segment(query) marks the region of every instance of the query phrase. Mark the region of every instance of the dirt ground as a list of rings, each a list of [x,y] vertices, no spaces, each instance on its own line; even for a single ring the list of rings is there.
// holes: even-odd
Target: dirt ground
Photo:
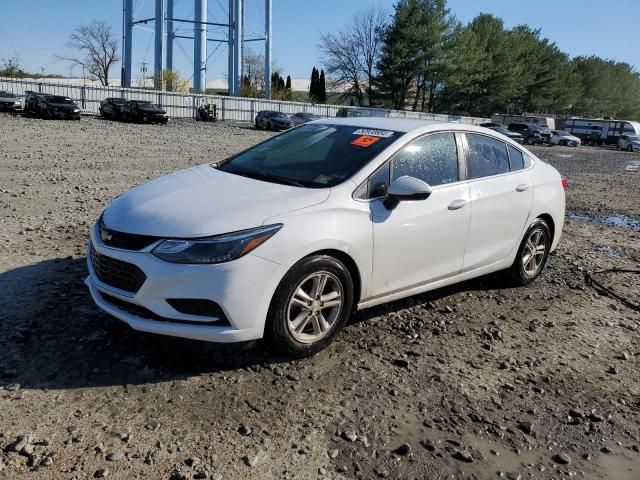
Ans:
[[[484,278],[360,312],[329,349],[309,359],[293,361],[273,356],[261,346],[223,346],[138,333],[95,308],[84,285],[87,230],[112,197],[159,174],[225,157],[270,135],[245,126],[176,121],[167,126],[127,125],[87,117],[78,122],[36,120],[0,115],[0,356],[0,478],[45,480],[102,478],[125,479],[365,479],[568,478],[637,480],[640,475],[640,314],[584,284],[584,271],[607,268],[640,269],[640,155],[601,148],[536,147],[533,151],[569,177],[567,208],[571,210],[560,245],[540,279],[528,288],[506,288],[498,277]],[[600,280],[636,303],[640,298],[639,275],[607,274]]]

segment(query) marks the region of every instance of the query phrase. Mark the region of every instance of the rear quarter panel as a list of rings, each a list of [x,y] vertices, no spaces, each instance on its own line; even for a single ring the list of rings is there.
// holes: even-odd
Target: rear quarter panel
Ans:
[[[534,198],[531,216],[532,219],[547,214],[553,219],[554,238],[553,239],[551,250],[555,250],[559,242],[563,229],[565,213],[565,194],[560,173],[552,166],[534,157],[535,166],[532,171],[535,183]]]

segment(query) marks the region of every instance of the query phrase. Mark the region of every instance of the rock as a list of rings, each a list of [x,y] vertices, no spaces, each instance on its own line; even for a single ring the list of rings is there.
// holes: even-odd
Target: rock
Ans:
[[[355,442],[358,438],[357,434],[355,432],[351,431],[344,431],[341,433],[341,437],[345,440],[351,442]]]
[[[594,412],[591,412],[588,417],[589,420],[596,423],[604,421],[604,417]]]
[[[200,459],[196,457],[190,457],[185,460],[185,464],[190,467],[194,467],[196,466],[200,463]]]
[[[21,385],[17,383],[13,383],[5,386],[5,390],[8,391],[13,392],[18,391],[21,387]]]
[[[106,456],[106,460],[116,462],[120,460],[124,457],[124,453],[121,451],[115,451],[110,453]]]
[[[5,466],[4,462],[0,459],[0,473],[3,469],[4,471]]]
[[[254,467],[258,462],[258,456],[256,455],[245,455],[245,457],[243,457],[243,459],[246,465],[250,467]]]
[[[605,446],[600,449],[601,452],[609,455],[613,455],[615,453],[612,449],[607,446]]]
[[[169,478],[169,480],[186,480],[187,477],[179,471],[176,470],[172,472]]]
[[[618,370],[614,366],[610,366],[607,370],[606,373],[613,375],[617,375],[618,374]]]
[[[533,432],[534,424],[530,421],[522,421],[518,423],[518,428],[524,433],[530,436]]]
[[[516,471],[511,471],[506,474],[506,479],[509,480],[521,480],[522,478],[522,477],[520,473]]]
[[[553,461],[559,464],[563,465],[567,465],[571,463],[571,458],[565,453],[561,452],[553,456]]]
[[[389,476],[389,473],[387,469],[382,466],[377,466],[374,470],[374,471],[378,477],[383,478],[385,478]]]
[[[158,421],[154,420],[151,420],[145,427],[145,428],[151,431],[155,431],[159,429],[160,428],[160,424]]]
[[[104,478],[108,477],[109,473],[109,470],[106,468],[100,468],[102,469],[98,469],[94,474],[94,478]]]
[[[328,451],[328,456],[333,459],[334,459],[338,456],[339,452],[339,450],[337,449],[333,449]]]
[[[458,449],[453,452],[452,456],[453,458],[467,463],[471,463],[473,462],[473,458],[471,454],[465,450],[463,449]]]
[[[430,439],[424,439],[420,441],[420,444],[427,450],[432,452],[433,451],[437,448],[436,447]]]
[[[16,439],[13,444],[11,444],[8,448],[9,451],[17,452],[18,453],[22,452],[25,447],[30,444],[35,440],[35,435],[30,433],[28,434],[19,435]]]
[[[401,456],[405,456],[410,454],[412,449],[411,450],[411,445],[408,443],[404,443],[397,448],[392,452],[394,453]]]
[[[585,415],[581,410],[576,408],[573,408],[569,410],[569,416],[573,417],[574,418],[579,418],[581,419],[585,417]]]
[[[218,473],[214,473],[211,477],[211,480],[222,480],[223,478],[222,474]]]
[[[409,367],[409,363],[408,360],[399,358],[397,358],[393,360],[393,364],[398,367],[403,368],[407,368]]]
[[[252,434],[252,430],[251,427],[245,425],[241,425],[238,429],[238,431],[241,435],[246,436],[248,436]]]

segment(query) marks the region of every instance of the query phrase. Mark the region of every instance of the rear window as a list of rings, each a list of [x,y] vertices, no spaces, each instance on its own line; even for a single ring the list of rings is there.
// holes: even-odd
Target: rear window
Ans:
[[[469,178],[474,179],[506,173],[510,171],[509,160],[505,143],[501,141],[488,136],[473,134],[466,134],[468,146],[467,162]]]
[[[228,160],[218,167],[222,171],[261,180],[294,185],[310,188],[332,187],[343,182],[363,167],[400,136],[396,131],[365,129],[354,126],[323,124],[305,124],[266,141]]]
[[[509,158],[510,167],[511,171],[520,170],[524,168],[524,157],[522,152],[511,145],[507,145],[507,147]]]

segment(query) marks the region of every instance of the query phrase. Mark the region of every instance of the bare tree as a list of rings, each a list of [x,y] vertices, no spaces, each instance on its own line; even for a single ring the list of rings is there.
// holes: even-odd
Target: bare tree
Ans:
[[[334,83],[347,87],[348,92],[354,95],[361,106],[364,102],[365,92],[370,106],[374,96],[373,85],[381,44],[381,36],[387,15],[384,9],[371,7],[356,12],[349,26],[335,33],[326,33],[321,35],[320,44],[324,65],[329,77]]]
[[[80,55],[76,56],[56,56],[58,59],[67,61],[74,65],[78,65],[85,68],[91,78],[99,80],[103,86],[108,86],[109,82],[109,69],[120,59],[117,53],[118,47],[118,42],[111,29],[111,26],[102,21],[93,20],[90,25],[83,25],[76,27],[70,36],[67,46],[79,50]]]

